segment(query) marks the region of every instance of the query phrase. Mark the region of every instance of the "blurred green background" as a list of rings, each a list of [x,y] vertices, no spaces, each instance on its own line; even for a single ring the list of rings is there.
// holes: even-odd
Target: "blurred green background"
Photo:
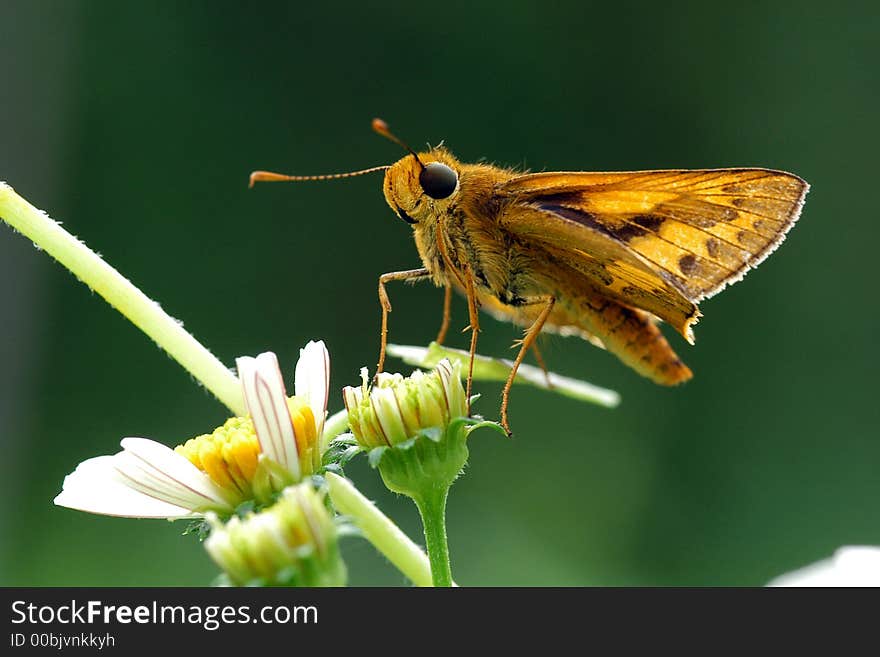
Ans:
[[[552,369],[620,390],[624,402],[612,412],[528,388],[514,389],[511,417],[517,436],[508,442],[489,432],[474,434],[468,472],[451,491],[449,529],[455,578],[467,585],[753,585],[828,554],[840,544],[880,544],[880,405],[877,394],[877,256],[880,228],[875,196],[880,98],[880,7],[875,3],[477,3],[230,3],[7,2],[0,3],[0,177],[85,240],[177,317],[223,360],[274,349],[291,377],[299,346],[320,336],[332,351],[334,389],[356,382],[358,367],[375,363],[379,314],[375,291],[378,274],[419,265],[409,229],[383,203],[379,175],[329,183],[246,187],[247,174],[257,167],[302,173],[343,171],[395,161],[401,151],[368,129],[377,114],[414,145],[443,140],[460,158],[554,170],[600,170],[759,165],[794,171],[813,185],[802,217],[783,247],[745,281],[704,304],[695,348],[671,338],[697,377],[680,390],[655,387],[597,349],[574,339],[550,338],[543,348]],[[51,505],[65,475],[85,458],[115,451],[122,436],[144,435],[173,445],[222,423],[227,412],[145,337],[23,238],[0,226],[0,493],[0,585],[203,585],[217,573],[193,537],[180,538],[183,524],[95,517]],[[392,340],[423,345],[436,334],[442,294],[428,285],[393,288]],[[405,580],[363,540],[347,539],[343,547],[354,585],[400,585]],[[346,472],[414,538],[420,535],[414,506],[386,492],[362,459]],[[486,318],[480,352],[504,356],[518,330]],[[478,410],[494,417],[501,386],[481,384]],[[454,322],[466,325],[465,303],[456,299]]]

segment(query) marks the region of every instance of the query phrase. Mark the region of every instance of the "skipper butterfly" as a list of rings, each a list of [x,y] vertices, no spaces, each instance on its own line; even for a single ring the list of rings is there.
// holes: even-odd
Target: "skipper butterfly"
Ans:
[[[449,323],[451,293],[454,288],[467,297],[471,334],[471,369],[480,328],[478,310],[527,328],[502,395],[501,422],[509,433],[507,406],[515,373],[530,347],[544,366],[534,341],[542,331],[578,335],[616,355],[623,363],[660,385],[674,385],[692,378],[692,371],[681,361],[657,326],[658,318],[671,326],[693,345],[693,326],[701,316],[698,303],[739,280],[777,248],[801,212],[809,184],[792,173],[761,168],[611,172],[565,172],[523,173],[490,165],[461,163],[443,145],[418,154],[392,134],[382,120],[373,120],[374,130],[405,148],[409,154],[393,164],[349,173],[320,176],[291,176],[260,171],[252,173],[250,182],[331,179],[384,170],[383,194],[389,206],[412,230],[423,267],[381,275],[378,288],[382,314],[378,372],[383,370],[390,303],[385,285],[390,281],[428,279],[445,290],[443,319],[437,341],[443,343]],[[472,377],[469,370],[467,392],[470,399]]]

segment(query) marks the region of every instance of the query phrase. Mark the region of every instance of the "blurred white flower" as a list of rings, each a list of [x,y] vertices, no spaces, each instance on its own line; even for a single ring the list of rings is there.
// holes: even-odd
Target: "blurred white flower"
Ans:
[[[329,355],[323,342],[309,342],[301,352],[295,371],[295,396],[288,398],[275,354],[268,351],[255,358],[238,358],[237,363],[249,417],[232,418],[211,433],[196,437],[173,450],[157,442],[143,438],[126,438],[121,443],[123,451],[111,456],[101,456],[84,461],[64,481],[63,490],[54,500],[56,505],[105,515],[153,518],[176,518],[201,516],[210,511],[226,515],[243,502],[255,499],[265,501],[273,493],[320,470],[325,445],[322,436],[329,390]]]
[[[845,546],[840,548],[829,558],[775,578],[767,585],[773,587],[880,587],[880,547],[868,546]]]
[[[275,504],[257,513],[250,513],[245,518],[232,517],[225,525],[212,514],[207,517],[213,531],[203,544],[211,557],[226,573],[230,581],[237,585],[254,584],[300,586],[344,586],[346,578],[346,570],[339,553],[337,542],[337,528],[321,494],[314,490],[311,483],[306,482],[284,489]]]

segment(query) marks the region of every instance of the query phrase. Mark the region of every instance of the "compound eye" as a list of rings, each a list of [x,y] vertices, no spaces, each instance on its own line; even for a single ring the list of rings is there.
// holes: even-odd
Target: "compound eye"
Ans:
[[[424,166],[419,176],[419,181],[422,188],[427,195],[434,199],[443,199],[447,198],[455,191],[458,181],[458,177],[455,171],[447,165],[437,162],[432,162]]]

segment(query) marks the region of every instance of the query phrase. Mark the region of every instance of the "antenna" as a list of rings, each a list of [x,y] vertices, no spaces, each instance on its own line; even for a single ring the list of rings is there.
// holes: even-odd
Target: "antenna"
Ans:
[[[381,165],[357,171],[341,173],[313,175],[290,175],[264,171],[255,171],[250,174],[249,183],[249,188],[252,188],[256,182],[296,182],[305,181],[328,180],[353,177],[389,169],[391,165]]]
[[[422,163],[417,154],[411,147],[391,132],[386,122],[380,118],[374,118],[372,121],[372,128],[375,132],[397,144],[413,155],[416,160],[423,170],[426,166]]]

